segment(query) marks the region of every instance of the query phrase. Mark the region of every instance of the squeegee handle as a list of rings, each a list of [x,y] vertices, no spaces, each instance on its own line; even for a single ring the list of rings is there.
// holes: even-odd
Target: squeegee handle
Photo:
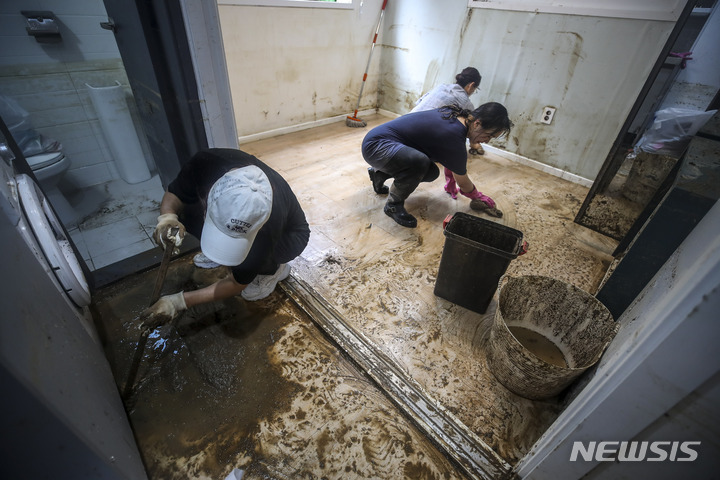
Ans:
[[[147,341],[152,329],[146,326],[144,326],[141,333],[129,370],[122,394],[122,398],[126,400],[129,399],[131,394],[132,394],[139,367],[141,362]]]
[[[368,74],[369,68],[376,43],[384,14],[385,8],[387,4],[388,0],[384,0],[379,17],[371,45],[371,47],[367,62],[362,80],[361,85],[360,91],[358,97],[358,101],[355,110],[354,116],[357,117],[357,112],[359,108],[365,84]]]
[[[164,251],[158,273],[149,305],[152,306],[160,297],[164,281],[169,265],[173,250],[175,249],[175,245],[167,245]],[[178,233],[179,227],[173,227],[170,232],[170,236],[173,237]]]

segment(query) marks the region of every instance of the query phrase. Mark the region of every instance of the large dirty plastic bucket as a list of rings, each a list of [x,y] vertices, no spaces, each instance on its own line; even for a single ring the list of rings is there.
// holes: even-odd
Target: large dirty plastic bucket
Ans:
[[[485,313],[495,293],[500,279],[506,271],[510,262],[518,256],[522,250],[522,232],[488,220],[461,212],[456,212],[443,231],[446,239],[434,288],[435,295],[478,313]]]
[[[504,277],[500,289],[498,306],[490,333],[487,356],[488,368],[500,382],[511,391],[523,397],[536,400],[550,398],[560,393],[587,369],[596,363],[617,332],[618,326],[608,309],[596,298],[574,286],[552,278],[540,276]]]

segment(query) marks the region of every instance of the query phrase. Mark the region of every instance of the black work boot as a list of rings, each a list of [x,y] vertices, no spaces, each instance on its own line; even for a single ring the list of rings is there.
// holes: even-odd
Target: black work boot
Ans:
[[[389,192],[389,188],[386,186],[384,186],[384,182],[392,176],[381,171],[376,170],[372,167],[368,167],[368,172],[374,191],[378,194],[386,194]]]
[[[410,228],[414,228],[417,226],[417,222],[416,218],[407,212],[404,206],[404,201],[394,202],[389,198],[384,207],[385,214],[389,216],[397,223],[402,226]]]

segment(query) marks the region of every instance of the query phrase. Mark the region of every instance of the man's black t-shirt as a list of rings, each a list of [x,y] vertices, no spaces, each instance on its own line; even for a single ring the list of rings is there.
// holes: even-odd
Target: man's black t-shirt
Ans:
[[[286,263],[299,255],[308,243],[310,231],[305,215],[295,195],[286,181],[278,173],[255,157],[239,150],[231,149],[208,149],[195,154],[189,162],[184,165],[178,175],[168,186],[168,191],[177,196],[185,205],[200,207],[188,210],[201,213],[203,218],[187,219],[185,225],[190,233],[200,238],[209,191],[217,180],[232,169],[254,165],[260,168],[267,176],[273,189],[273,203],[271,215],[268,220],[259,231],[247,257],[240,265],[231,268],[235,280],[242,284],[249,284],[258,274],[265,275],[274,274],[280,263]]]

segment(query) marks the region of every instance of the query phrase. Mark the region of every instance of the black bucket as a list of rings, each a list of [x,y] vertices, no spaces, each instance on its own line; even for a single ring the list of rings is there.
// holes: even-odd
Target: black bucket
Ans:
[[[510,264],[522,251],[523,237],[522,232],[473,215],[456,212],[443,231],[446,238],[434,290],[435,295],[468,309],[480,313],[485,313],[498,287],[498,283]]]

